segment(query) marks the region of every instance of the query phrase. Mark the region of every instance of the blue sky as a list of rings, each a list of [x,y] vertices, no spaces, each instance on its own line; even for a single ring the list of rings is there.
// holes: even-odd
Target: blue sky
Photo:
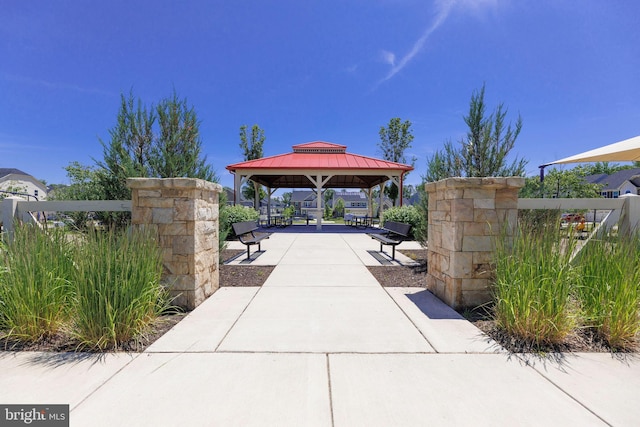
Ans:
[[[348,145],[348,152],[380,157],[378,130],[394,116],[411,121],[415,139],[407,154],[417,156],[416,169],[407,180],[416,184],[425,172],[427,159],[449,139],[458,140],[467,132],[463,120],[473,91],[486,84],[486,101],[491,108],[503,101],[513,122],[520,113],[524,126],[513,153],[529,160],[528,174],[538,174],[538,165],[640,134],[640,3],[635,1],[557,0],[355,0],[120,1],[92,2],[87,1],[3,0],[0,16],[0,167],[16,167],[50,183],[67,183],[64,167],[72,161],[90,165],[103,154],[98,139],[107,140],[118,110],[120,94],[132,91],[149,105],[176,92],[193,106],[199,115],[204,152],[226,186],[233,182],[224,166],[242,160],[238,135],[239,126],[257,124],[266,131],[265,156],[291,152],[291,145],[318,140]]]

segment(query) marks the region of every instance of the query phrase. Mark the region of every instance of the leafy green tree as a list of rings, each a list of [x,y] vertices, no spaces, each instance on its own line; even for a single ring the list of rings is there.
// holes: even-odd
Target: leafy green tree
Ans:
[[[286,192],[282,194],[282,201],[285,207],[287,207],[291,206],[292,193],[290,192]]]
[[[635,166],[629,165],[620,165],[615,163],[605,162],[597,162],[592,164],[586,164],[580,165],[574,168],[576,172],[583,176],[602,174],[610,175],[614,173],[618,172],[622,170],[633,168]]]
[[[343,217],[344,215],[345,207],[344,202],[342,198],[338,198],[335,204],[333,212],[334,217]]]
[[[560,198],[595,198],[600,197],[600,193],[601,185],[588,183],[585,179],[585,169],[579,167],[568,170],[551,169],[546,175],[542,183],[538,176],[525,178],[525,186],[519,191],[519,197],[524,198],[549,197]]]
[[[417,191],[415,187],[413,185],[409,184],[410,185],[404,185],[403,188],[403,197],[407,198],[411,198],[416,192]]]
[[[324,219],[328,219],[332,218],[332,216],[333,210],[329,204],[325,204],[323,216]]]
[[[254,207],[255,205],[255,195],[257,194],[259,195],[258,200],[258,207],[259,205],[259,201],[265,199],[267,195],[266,191],[260,186],[258,184],[258,193],[255,192],[255,185],[245,185],[241,190],[243,196],[245,200],[250,200],[254,199]]]
[[[414,138],[411,128],[411,122],[407,120],[403,122],[400,118],[396,117],[391,119],[386,127],[382,126],[379,131],[380,141],[378,145],[382,153],[383,159],[394,162],[407,164],[407,159],[405,153],[407,149],[411,148],[411,144]],[[392,199],[394,207],[398,196],[398,189],[396,185],[391,183],[388,190],[385,190],[389,198]],[[412,166],[415,164],[415,156],[409,161]]]
[[[331,189],[325,189],[323,194],[325,205],[330,205],[332,201],[335,194],[335,190]]]
[[[247,134],[247,125],[242,125],[240,128],[240,148],[243,150],[244,160],[255,160],[263,157],[263,145],[265,140],[264,131],[256,124],[254,124],[251,129],[251,133],[250,138]],[[259,201],[262,196],[260,193],[260,186],[257,182],[253,181],[253,188],[249,187],[249,190],[243,190],[243,195],[248,195],[247,199],[254,199],[254,208],[259,210]]]
[[[101,175],[102,171],[96,167],[83,165],[76,161],[72,161],[69,165],[65,167],[70,184],[66,186],[60,186],[54,192],[50,193],[50,199],[55,200],[102,200],[106,199],[101,183],[102,179]],[[74,226],[79,229],[85,229],[87,222],[92,214],[87,212],[66,212],[65,214],[72,219]],[[102,220],[109,214],[105,213],[97,213],[98,219]]]
[[[455,147],[451,140],[447,141],[443,149],[435,153],[427,162],[427,172],[425,176],[426,181],[431,182],[450,177],[524,176],[527,162],[523,159],[516,159],[509,164],[506,159],[514,146],[522,127],[522,120],[519,115],[514,127],[510,122],[505,128],[505,120],[507,112],[502,103],[497,106],[493,113],[487,116],[486,107],[484,99],[485,89],[484,84],[480,91],[476,91],[472,96],[468,115],[463,118],[468,128],[467,137],[459,141],[459,146]]]

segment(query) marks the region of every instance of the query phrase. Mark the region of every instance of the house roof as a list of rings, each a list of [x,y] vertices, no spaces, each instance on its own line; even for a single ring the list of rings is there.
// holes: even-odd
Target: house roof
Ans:
[[[352,191],[350,192],[335,192],[334,195],[334,199],[342,198],[345,202],[352,202],[367,201],[367,197],[364,193]]]
[[[226,169],[233,173],[240,171],[251,174],[251,179],[270,188],[308,188],[313,187],[306,175],[310,171],[327,171],[331,176],[330,180],[323,186],[327,188],[370,188],[388,180],[390,174],[398,175],[413,170],[413,166],[346,152],[346,146],[322,141],[293,145],[293,152],[228,165]]]
[[[291,202],[301,202],[307,200],[311,195],[314,201],[316,197],[315,195],[315,191],[293,191],[292,194],[291,198]]]
[[[23,175],[30,176],[30,175],[18,169],[14,168],[0,168],[0,178],[2,178],[8,175],[14,174],[19,175]]]
[[[631,169],[627,169],[621,170],[610,175],[602,174],[592,175],[585,177],[586,181],[593,184],[601,184],[603,190],[615,190],[621,188],[624,183],[628,181],[632,182],[635,186],[640,174],[640,168],[633,168]]]

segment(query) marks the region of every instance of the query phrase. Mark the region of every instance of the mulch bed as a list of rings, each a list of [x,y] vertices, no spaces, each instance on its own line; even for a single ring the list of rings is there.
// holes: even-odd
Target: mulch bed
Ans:
[[[426,274],[427,270],[426,263],[426,258],[427,250],[399,250],[399,252],[417,262],[419,265],[411,266],[400,266],[396,265],[390,266],[366,266],[370,272],[383,287],[426,287]]]
[[[83,348],[80,342],[76,341],[69,334],[59,333],[51,336],[44,337],[37,341],[33,342],[23,342],[17,341],[9,337],[0,336],[0,350],[11,351],[30,351],[53,352],[73,352],[77,351],[103,353],[106,351]],[[107,351],[114,352],[118,351],[129,352],[142,352],[185,317],[187,313],[181,312],[172,312],[161,316],[157,319],[145,335],[121,344],[116,348],[112,348]]]
[[[229,265],[221,262],[219,269],[219,282],[221,287],[262,286],[275,267],[276,266],[248,265]],[[241,254],[245,254],[247,251],[239,250],[223,250],[221,258],[225,263]]]

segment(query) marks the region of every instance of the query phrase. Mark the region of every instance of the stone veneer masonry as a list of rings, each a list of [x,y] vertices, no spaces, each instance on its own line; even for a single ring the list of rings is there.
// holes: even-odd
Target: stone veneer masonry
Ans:
[[[517,220],[518,191],[524,184],[524,177],[488,177],[486,178],[450,178],[426,184],[425,188],[429,198],[428,228],[427,281],[427,288],[447,304],[455,309],[474,307],[492,300],[490,287],[493,276],[491,265],[493,254],[493,238],[505,229],[513,231]]]
[[[158,242],[162,250],[164,271],[163,282],[175,299],[173,303],[192,310],[219,288],[219,248],[218,243],[219,195],[222,190],[220,185],[199,179],[187,178],[132,178],[127,180],[127,184],[132,190],[132,222],[134,226],[149,228],[157,232]]]

